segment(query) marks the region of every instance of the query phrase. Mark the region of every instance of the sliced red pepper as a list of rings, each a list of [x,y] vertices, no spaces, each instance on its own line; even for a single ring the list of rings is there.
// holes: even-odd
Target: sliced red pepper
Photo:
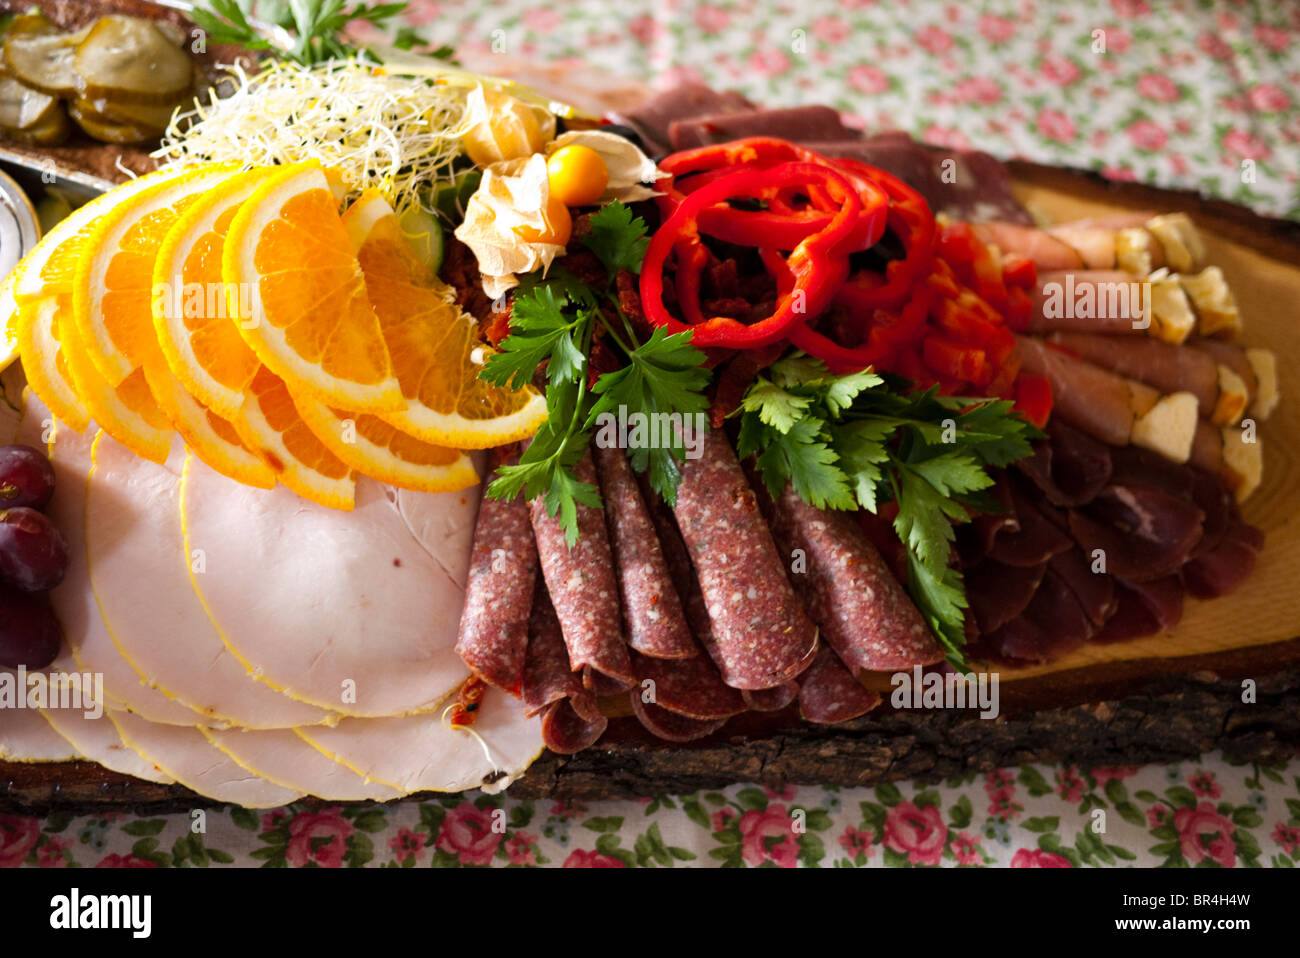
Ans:
[[[932,334],[924,340],[922,357],[927,367],[941,377],[947,377],[967,381],[976,381],[983,378],[985,363],[985,354],[983,350]]]
[[[1005,312],[1006,325],[1015,332],[1027,332],[1032,322],[1034,303],[1026,289],[1019,286],[1012,286],[1007,289],[1007,302]]]
[[[690,330],[697,347],[748,348],[767,345],[786,337],[792,328],[801,326],[827,306],[848,266],[843,244],[858,224],[862,206],[858,194],[844,177],[826,165],[793,161],[767,169],[743,169],[703,187],[687,196],[651,239],[642,266],[640,292],[643,310],[650,321],[675,333]],[[832,194],[839,193],[841,205],[825,228],[798,243],[786,262],[795,280],[788,292],[780,297],[773,314],[750,325],[726,316],[706,317],[703,322],[685,323],[668,312],[663,301],[664,267],[669,251],[683,241],[699,235],[699,212],[734,197],[745,196],[774,182],[784,184],[811,182],[823,184]]]
[[[1044,427],[1049,419],[1053,403],[1052,391],[1049,382],[1045,377],[1025,373],[1016,380],[1015,391],[1015,407],[1031,422],[1040,428]]]
[[[1033,260],[1020,254],[1004,254],[1002,260],[1002,271],[1004,280],[1008,287],[1017,287],[1027,290],[1035,287],[1037,280],[1037,273],[1036,266]]]

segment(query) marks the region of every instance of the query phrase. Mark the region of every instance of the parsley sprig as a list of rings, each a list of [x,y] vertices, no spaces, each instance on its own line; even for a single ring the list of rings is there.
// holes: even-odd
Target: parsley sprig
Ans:
[[[272,23],[290,32],[293,45],[287,50],[280,50],[280,54],[305,66],[311,66],[327,60],[345,57],[356,51],[341,35],[351,21],[366,21],[380,26],[403,11],[407,5],[406,1],[374,4],[362,2],[350,4],[344,0],[275,0],[270,6],[274,13],[268,15]],[[249,50],[280,49],[248,19],[254,4],[249,0],[208,0],[206,7],[196,6],[189,15],[207,33],[209,42],[242,46]]]
[[[819,508],[877,511],[884,502],[894,501],[899,509],[892,525],[907,549],[907,589],[954,665],[962,665],[964,611],[967,607],[962,575],[949,564],[955,524],[969,521],[969,510],[996,512],[997,508],[983,492],[994,483],[987,468],[1003,467],[1031,453],[1029,440],[1042,434],[1004,401],[939,396],[936,389],[905,392],[905,381],[868,372],[833,377],[819,360],[797,353],[776,363],[750,386],[740,408],[741,422],[738,449],[741,458],[756,454],[759,474],[772,496],[780,495],[788,482],[803,500]]]
[[[486,495],[507,500],[522,493],[527,500],[543,494],[549,515],[558,515],[571,545],[577,540],[576,504],[599,507],[598,489],[577,479],[574,468],[587,450],[600,415],[607,413],[695,415],[708,407],[704,391],[710,380],[704,353],[690,345],[690,333],[668,335],[659,328],[641,342],[620,305],[614,283],[620,268],[638,273],[647,243],[645,223],[622,203],[612,202],[593,215],[582,242],[601,262],[610,278],[604,287],[593,286],[556,267],[545,278],[535,274],[525,277],[511,307],[511,333],[479,374],[490,383],[518,388],[532,381],[539,367],[545,364],[548,417],[516,465],[501,467]],[[629,449],[631,463],[638,472],[649,472],[650,485],[671,504],[675,501],[684,449],[679,435],[667,447]],[[621,367],[592,380],[588,358],[598,331],[604,344],[624,362]]]

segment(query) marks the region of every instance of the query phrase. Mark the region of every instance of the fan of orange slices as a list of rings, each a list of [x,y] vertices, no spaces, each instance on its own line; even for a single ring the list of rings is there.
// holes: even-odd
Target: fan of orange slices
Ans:
[[[403,233],[397,215],[380,194],[370,190],[341,211],[341,177],[315,163],[242,170],[222,163],[166,169],[123,185],[80,208],[50,231],[0,287],[0,321],[32,387],[60,421],[80,432],[93,423],[139,456],[163,463],[177,434],[197,457],[233,480],[267,489],[278,482],[309,500],[344,510],[352,507],[357,475],[420,491],[452,491],[479,481],[469,451],[500,445],[532,435],[546,417],[545,399],[533,388],[511,390],[490,386],[476,375],[490,352],[468,316]]]

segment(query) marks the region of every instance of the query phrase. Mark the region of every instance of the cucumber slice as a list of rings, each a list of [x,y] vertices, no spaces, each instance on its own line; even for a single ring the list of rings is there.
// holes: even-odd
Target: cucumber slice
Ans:
[[[419,206],[413,206],[399,216],[399,224],[406,238],[421,260],[427,264],[432,272],[436,275],[442,265],[444,249],[444,232],[440,217],[435,213],[430,212]]]

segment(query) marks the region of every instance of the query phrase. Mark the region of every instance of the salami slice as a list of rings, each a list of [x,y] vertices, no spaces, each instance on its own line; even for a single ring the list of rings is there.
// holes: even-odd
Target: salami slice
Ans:
[[[579,708],[581,698],[561,699],[548,706],[542,718],[542,736],[547,748],[558,754],[573,754],[589,747],[597,741],[607,728],[608,720],[592,708]]]
[[[875,547],[848,514],[817,509],[804,501],[788,486],[774,504],[773,534],[787,556],[801,556],[805,562],[791,562],[791,578],[804,598],[808,610],[824,637],[851,671],[891,671],[940,661],[944,655],[914,604]]]
[[[671,510],[643,480],[641,490],[659,539],[669,574],[679,597],[690,629],[698,644],[707,649],[713,645],[712,631],[707,610],[689,554]]]
[[[636,717],[645,728],[659,738],[674,742],[687,742],[702,738],[716,731],[726,723],[726,719],[703,721],[678,715],[652,703],[643,702],[640,695],[634,690],[629,696]]]
[[[472,671],[490,685],[520,698],[528,641],[528,628],[537,573],[538,559],[527,505],[521,497],[508,501],[482,497],[476,523],[456,651]]]
[[[706,644],[727,684],[744,689],[765,689],[784,684],[809,666],[817,649],[817,632],[793,592],[769,530],[758,509],[756,500],[724,432],[711,429],[704,437],[701,458],[684,462],[675,513],[680,530],[691,557],[710,618],[713,642]]]
[[[697,651],[696,658],[680,660],[658,660],[633,653],[633,666],[640,680],[633,694],[676,714],[700,720],[711,720],[730,717],[746,710],[745,700],[739,691],[725,684],[711,659]]]
[[[530,501],[530,513],[544,579],[560,624],[572,670],[579,671],[587,666],[629,686],[635,682],[622,632],[622,620],[610,546],[602,510],[581,504],[576,505],[578,536],[576,543],[570,549],[558,518],[547,515],[543,496]],[[588,454],[575,467],[577,479],[594,486],[597,481],[594,464]]]
[[[674,659],[689,658],[698,654],[698,648],[692,639],[678,594],[673,584],[656,531],[626,455],[618,448],[597,448],[595,454],[606,520],[615,561],[617,578],[629,646],[641,654],[655,658]]]
[[[748,707],[754,711],[773,712],[779,711],[785,708],[799,696],[799,686],[797,682],[790,682],[765,690],[746,690],[742,692],[743,699]]]
[[[535,591],[529,625],[529,640],[522,682],[522,696],[526,715],[531,717],[559,700],[583,694],[585,690],[580,676],[571,669],[560,626],[546,589],[538,586]]]
[[[862,715],[878,706],[882,700],[879,695],[863,687],[828,645],[823,645],[812,666],[800,677],[798,699],[801,716],[807,721],[818,724],[836,724]]]

